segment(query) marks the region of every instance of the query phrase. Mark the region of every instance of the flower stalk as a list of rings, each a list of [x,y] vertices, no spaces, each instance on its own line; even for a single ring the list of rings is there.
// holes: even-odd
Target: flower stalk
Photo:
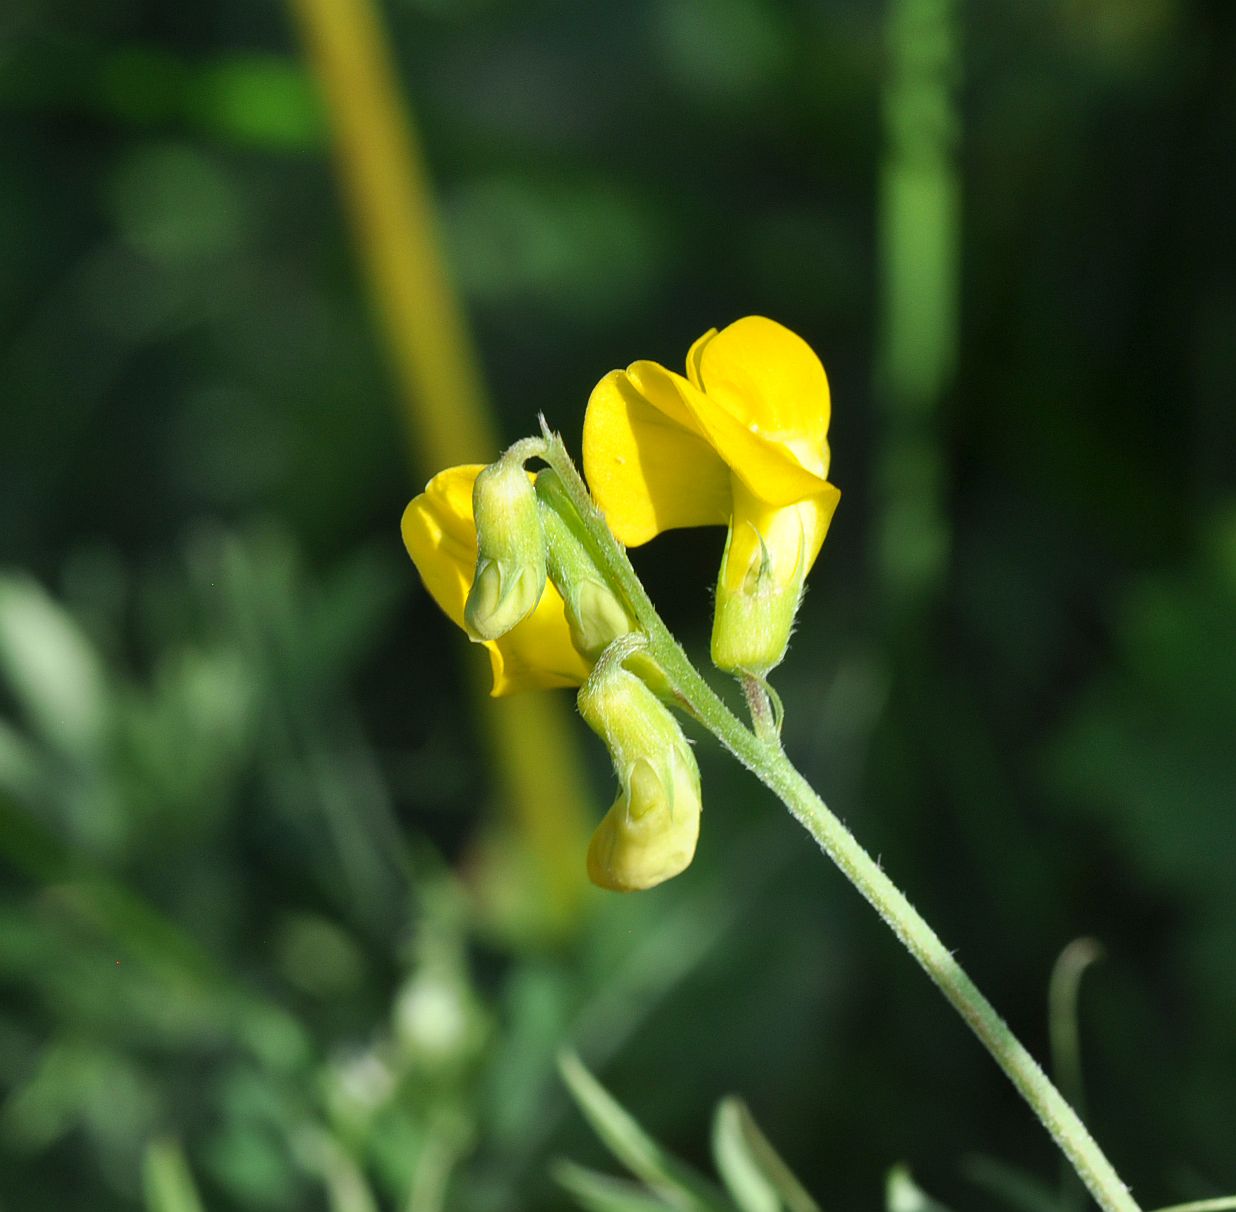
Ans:
[[[757,730],[743,724],[703,679],[660,618],[637,577],[624,550],[609,529],[559,437],[541,422],[546,443],[542,457],[552,467],[576,512],[592,557],[620,592],[647,641],[647,652],[663,672],[674,697],[780,800],[879,915],[967,1023],[1036,1114],[1104,1212],[1138,1212],[1140,1208],[1079,1117],[913,905],[791,763],[780,742],[767,694],[754,678],[744,684]]]

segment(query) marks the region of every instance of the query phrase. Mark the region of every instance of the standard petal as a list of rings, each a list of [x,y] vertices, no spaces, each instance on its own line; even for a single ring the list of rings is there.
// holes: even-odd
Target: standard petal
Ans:
[[[464,628],[464,606],[475,569],[477,549],[472,510],[472,488],[482,465],[449,468],[435,476],[404,512],[401,529],[406,548],[433,599],[454,623]],[[524,689],[579,685],[587,677],[588,665],[572,645],[562,597],[548,584],[537,606],[526,619],[497,641],[484,642],[490,656],[494,682],[492,693],[497,696]]]
[[[725,465],[696,429],[692,414],[685,406],[674,380],[689,384],[652,362],[635,363],[628,372],[614,371],[601,380],[591,395],[584,422],[583,451],[585,475],[612,531],[621,542],[636,547],[667,529],[726,523],[730,513],[730,477]]]
[[[826,478],[828,468],[824,451],[830,416],[830,394],[827,376],[819,359],[803,338],[766,317],[751,316],[732,323],[700,346],[697,372],[703,389],[744,425],[770,437],[803,444],[803,451],[796,451],[806,468]]]
[[[762,317],[747,317],[718,332],[709,331],[692,346],[687,359],[688,380],[677,379],[679,395],[710,443],[753,493],[772,505],[785,505],[822,490],[830,463],[826,435],[830,408],[827,378],[818,358],[804,341],[784,327]]]
[[[698,390],[703,390],[703,383],[700,370],[700,364],[704,349],[711,340],[718,335],[718,329],[712,328],[705,333],[692,344],[688,353],[686,362],[688,379]]]
[[[765,432],[757,422],[741,422],[730,408],[683,377],[664,372],[711,448],[751,492],[770,505],[787,505],[822,491],[827,482],[825,475],[803,465],[797,451],[801,438]],[[704,355],[720,339],[719,333],[705,348]]]

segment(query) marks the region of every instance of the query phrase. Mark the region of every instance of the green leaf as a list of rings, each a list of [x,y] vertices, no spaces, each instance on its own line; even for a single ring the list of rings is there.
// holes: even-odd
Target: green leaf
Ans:
[[[12,693],[35,729],[61,752],[82,761],[95,756],[102,736],[107,694],[102,666],[94,648],[75,620],[32,579],[19,573],[0,577],[0,671],[5,674]]]
[[[563,1079],[582,1112],[603,1142],[618,1160],[656,1192],[672,1202],[672,1206],[686,1212],[727,1212],[731,1207],[710,1183],[664,1151],[597,1081],[574,1052],[564,1051],[559,1058],[559,1069]]]
[[[886,1212],[952,1212],[947,1207],[932,1199],[923,1192],[913,1180],[907,1167],[900,1164],[890,1169],[886,1183]]]
[[[165,1137],[150,1141],[146,1148],[143,1166],[143,1178],[147,1212],[202,1212],[202,1205],[185,1158],[178,1142],[171,1138]]]
[[[593,1171],[568,1161],[563,1161],[554,1166],[553,1172],[555,1180],[569,1192],[586,1212],[674,1212],[675,1205],[648,1194],[635,1184]]]
[[[713,1149],[718,1169],[731,1195],[744,1212],[781,1212],[782,1207],[791,1212],[819,1212],[819,1207],[758,1127],[745,1103],[734,1096],[719,1103],[713,1126]]]

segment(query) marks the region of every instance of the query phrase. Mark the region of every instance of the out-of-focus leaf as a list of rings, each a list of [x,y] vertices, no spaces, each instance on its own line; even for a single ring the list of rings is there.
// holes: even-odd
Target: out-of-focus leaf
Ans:
[[[618,318],[651,294],[664,254],[658,231],[641,200],[611,188],[601,189],[564,180],[532,180],[525,173],[476,179],[458,188],[446,213],[447,234],[464,291],[487,304],[518,302],[593,314],[598,322]],[[594,291],[596,280],[606,281],[605,292]]]
[[[729,1192],[744,1212],[780,1212],[783,1207],[790,1212],[819,1212],[819,1207],[794,1176],[790,1169],[758,1127],[745,1103],[734,1096],[720,1102],[714,1120],[712,1144],[718,1170]]]
[[[0,1127],[8,1139],[26,1149],[43,1149],[77,1129],[83,1129],[102,1151],[122,1155],[129,1140],[142,1138],[151,1128],[158,1113],[159,1093],[147,1072],[132,1057],[110,1047],[92,1042],[62,1039],[45,1048],[32,1075],[9,1095],[0,1118]]]
[[[96,65],[98,102],[116,118],[141,126],[179,122],[221,140],[240,145],[293,150],[321,147],[324,137],[324,124],[318,100],[304,67],[286,57],[251,53],[223,56],[196,65],[155,46],[131,45],[103,53]]]
[[[94,756],[101,740],[107,697],[103,670],[95,650],[74,620],[32,578],[19,574],[0,575],[0,671],[34,727],[56,748],[80,761]]]
[[[143,1178],[147,1212],[202,1212],[202,1205],[181,1147],[174,1139],[163,1137],[151,1141],[147,1146],[143,1168]]]
[[[593,1128],[617,1159],[655,1191],[673,1200],[676,1207],[693,1212],[712,1212],[728,1208],[728,1203],[710,1183],[665,1152],[624,1108],[620,1106],[572,1052],[564,1052],[559,1059],[560,1073],[581,1110]]]
[[[107,184],[106,195],[111,216],[125,243],[139,254],[160,265],[176,269],[203,262],[208,263],[235,250],[243,242],[249,222],[247,201],[234,175],[223,160],[187,142],[141,143],[119,161]]]
[[[0,789],[21,796],[29,794],[37,787],[43,776],[41,756],[37,748],[4,720],[0,718]]]
[[[899,1164],[889,1171],[886,1183],[886,1212],[952,1212],[946,1206],[932,1199],[921,1190],[914,1181],[907,1167]]]
[[[566,1160],[555,1165],[553,1172],[555,1178],[587,1212],[674,1212],[676,1205],[650,1195],[635,1184],[596,1172]]]
[[[1078,702],[1051,754],[1052,773],[1069,798],[1102,818],[1147,877],[1161,886],[1197,895],[1198,888],[1226,889],[1236,855],[1236,837],[1231,829],[1231,790],[1236,781],[1236,748],[1231,743],[1232,722],[1236,717],[1236,645],[1229,642],[1236,610],[1236,589],[1229,572],[1236,548],[1236,516],[1217,518],[1195,564],[1178,576],[1148,579],[1135,586],[1122,605],[1118,626],[1119,663]]]
[[[222,58],[196,71],[184,98],[185,113],[193,123],[214,136],[242,145],[302,150],[320,147],[325,139],[325,124],[318,97],[306,70],[300,63],[281,57],[249,53]]]
[[[1009,1208],[1024,1212],[1059,1212],[1060,1200],[1055,1191],[1036,1176],[995,1158],[975,1154],[962,1162],[962,1172],[976,1186],[996,1197]]]

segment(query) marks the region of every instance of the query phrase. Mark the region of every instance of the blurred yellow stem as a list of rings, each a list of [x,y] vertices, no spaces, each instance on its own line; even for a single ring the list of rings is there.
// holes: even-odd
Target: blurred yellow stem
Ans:
[[[372,0],[289,0],[332,124],[339,174],[352,224],[399,378],[411,462],[420,476],[453,464],[491,461],[499,451],[470,334],[444,262],[427,171],[407,106],[401,99],[387,43]],[[522,696],[516,704],[487,702],[478,678],[470,683],[494,751],[506,801],[540,872],[547,925],[568,928],[585,885],[583,858],[587,844],[586,793],[561,700],[549,695]]]
[[[412,461],[422,475],[459,462],[489,461],[498,447],[469,335],[444,264],[433,202],[419,141],[406,106],[401,99],[386,41],[372,0],[290,0],[331,121],[341,186],[346,196],[352,225],[401,381]]]

